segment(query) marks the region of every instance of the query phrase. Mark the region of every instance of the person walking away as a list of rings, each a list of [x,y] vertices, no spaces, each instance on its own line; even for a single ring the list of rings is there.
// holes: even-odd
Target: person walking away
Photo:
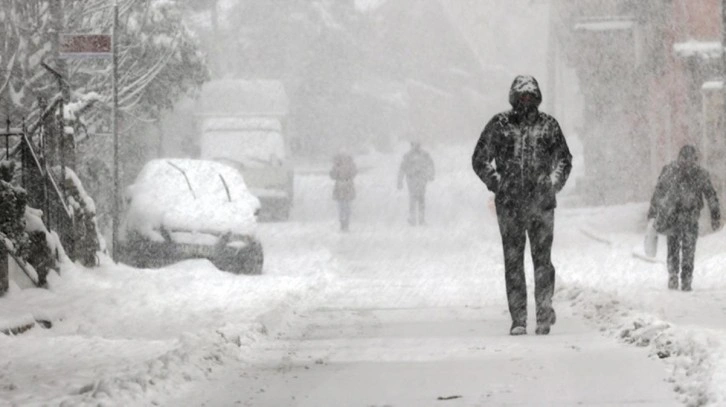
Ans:
[[[357,174],[357,168],[353,159],[349,154],[342,152],[334,156],[333,161],[333,167],[330,172],[330,177],[334,180],[333,199],[338,202],[338,207],[340,226],[341,231],[348,232],[352,209],[351,204],[356,195],[354,179]]]
[[[693,276],[696,244],[699,230],[698,221],[705,197],[710,209],[712,230],[717,230],[721,227],[719,202],[708,172],[699,165],[697,152],[694,146],[687,145],[681,148],[677,160],[664,166],[658,180],[652,197],[648,214],[648,220],[658,231],[667,235],[667,249],[668,289],[678,290],[680,275],[680,288],[684,291],[691,291]]]
[[[408,221],[412,226],[417,224],[421,225],[425,225],[425,202],[426,188],[428,183],[434,180],[435,170],[433,161],[429,153],[423,150],[419,141],[412,141],[411,148],[404,156],[399,169],[397,186],[400,191],[403,187],[403,181],[405,177],[409,195],[409,216]]]
[[[555,279],[555,269],[551,261],[556,195],[565,185],[572,167],[572,157],[560,127],[555,118],[537,110],[543,97],[535,77],[519,75],[515,78],[510,90],[509,99],[512,109],[494,116],[485,127],[476,145],[472,158],[473,170],[495,196],[495,206],[503,247],[507,296],[512,323],[510,330],[511,335],[526,335],[527,317],[527,296],[524,266],[524,254],[527,235],[529,239],[534,267],[536,315],[537,326],[535,334],[544,335],[549,334],[550,328],[556,321],[556,315],[552,305]]]

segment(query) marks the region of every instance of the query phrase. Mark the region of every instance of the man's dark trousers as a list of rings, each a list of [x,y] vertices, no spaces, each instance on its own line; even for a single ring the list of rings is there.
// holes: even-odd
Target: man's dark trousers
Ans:
[[[414,224],[423,224],[425,221],[425,204],[426,184],[421,185],[409,185],[408,192],[409,190],[409,223]]]
[[[526,281],[524,267],[524,255],[526,243],[526,237],[529,236],[535,279],[535,295],[537,322],[545,322],[550,318],[552,310],[552,299],[554,291],[555,270],[551,260],[551,250],[553,242],[554,216],[554,208],[542,210],[535,205],[511,206],[498,203],[496,209],[503,246],[505,263],[505,277],[509,308],[512,320],[516,326],[526,326],[527,316],[527,300]]]
[[[667,258],[669,277],[669,288],[676,289],[678,288],[679,271],[680,272],[681,288],[687,290],[691,289],[693,275],[696,244],[698,236],[698,224],[696,220],[690,222],[686,222],[676,227],[674,232],[667,237],[667,243],[668,253]]]

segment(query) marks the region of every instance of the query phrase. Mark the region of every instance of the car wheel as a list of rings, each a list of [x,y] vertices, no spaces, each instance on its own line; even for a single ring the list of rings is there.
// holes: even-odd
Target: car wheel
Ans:
[[[241,274],[258,275],[263,273],[264,255],[262,245],[258,240],[253,240],[248,247],[240,257],[239,261]]]
[[[244,249],[235,255],[227,256],[218,256],[209,260],[219,269],[236,274],[257,275],[262,274],[264,258],[263,249],[261,243],[257,240],[252,240]]]
[[[235,262],[236,264],[235,271],[240,274],[258,275],[262,273],[262,267],[264,263],[264,254],[262,248],[262,244],[257,240],[253,240],[242,253],[240,253]]]

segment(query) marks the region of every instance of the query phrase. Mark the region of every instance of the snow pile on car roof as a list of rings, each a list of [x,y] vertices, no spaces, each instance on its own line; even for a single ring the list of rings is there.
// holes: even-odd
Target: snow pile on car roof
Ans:
[[[257,167],[271,164],[276,159],[285,159],[285,141],[279,132],[259,130],[251,131],[245,130],[231,131],[227,130],[221,131],[206,131],[202,137],[202,156],[213,159],[226,158],[239,162],[248,167]]]
[[[146,164],[133,184],[127,189],[127,196],[130,200],[126,218],[126,231],[136,231],[149,238],[158,241],[164,240],[160,232],[162,227],[169,231],[184,231],[216,233],[252,234],[256,224],[255,213],[260,205],[258,199],[249,192],[242,176],[237,170],[226,165],[210,161],[187,159],[155,159]]]

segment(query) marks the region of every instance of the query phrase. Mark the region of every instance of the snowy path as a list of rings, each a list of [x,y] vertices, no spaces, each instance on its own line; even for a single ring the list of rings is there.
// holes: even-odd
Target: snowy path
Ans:
[[[660,363],[647,359],[645,352],[614,343],[566,312],[557,334],[544,338],[529,336],[514,340],[501,332],[508,322],[506,316],[486,310],[436,308],[411,310],[375,309],[341,310],[318,310],[302,319],[303,325],[284,337],[272,342],[248,367],[222,372],[194,396],[186,395],[183,399],[191,405],[300,406],[423,406],[542,405],[659,406],[678,405],[664,379],[665,374]]]
[[[50,290],[16,291],[0,300],[0,315],[19,315],[52,320],[53,329],[35,329],[16,337],[0,336],[0,405],[157,405],[386,406],[547,404],[622,405],[667,405],[676,401],[691,405],[726,405],[726,240],[726,230],[699,240],[693,293],[667,291],[662,241],[657,264],[632,257],[633,249],[641,246],[646,206],[639,204],[602,208],[568,208],[565,203],[557,212],[553,258],[558,275],[555,302],[559,317],[550,337],[532,336],[533,318],[530,310],[530,336],[508,337],[509,318],[506,306],[501,248],[496,221],[487,203],[490,197],[462,158],[468,152],[441,150],[436,154],[438,178],[429,191],[429,227],[412,228],[405,224],[406,194],[395,190],[395,161],[389,156],[371,156],[358,162],[366,170],[358,178],[352,233],[338,234],[330,181],[322,170],[299,176],[293,221],[259,225],[266,256],[263,276],[236,276],[218,271],[208,261],[186,261],[162,270],[143,270],[110,264],[89,270],[69,264]],[[531,304],[532,270],[528,256],[526,264]],[[583,227],[602,238],[593,240],[582,232]]]
[[[558,296],[559,321],[549,337],[531,335],[515,338],[508,336],[509,318],[505,303],[498,242],[490,229],[484,241],[473,239],[441,240],[450,231],[443,227],[413,228],[379,224],[358,227],[351,235],[331,235],[319,230],[332,225],[323,223],[316,225],[294,225],[286,231],[286,238],[326,245],[336,260],[337,278],[329,285],[326,295],[299,316],[275,338],[246,353],[252,358],[243,366],[230,366],[213,374],[206,383],[194,383],[168,405],[184,401],[190,405],[307,406],[554,405],[678,405],[663,362],[648,357],[647,352],[602,335],[598,328],[573,312],[567,300]]]

